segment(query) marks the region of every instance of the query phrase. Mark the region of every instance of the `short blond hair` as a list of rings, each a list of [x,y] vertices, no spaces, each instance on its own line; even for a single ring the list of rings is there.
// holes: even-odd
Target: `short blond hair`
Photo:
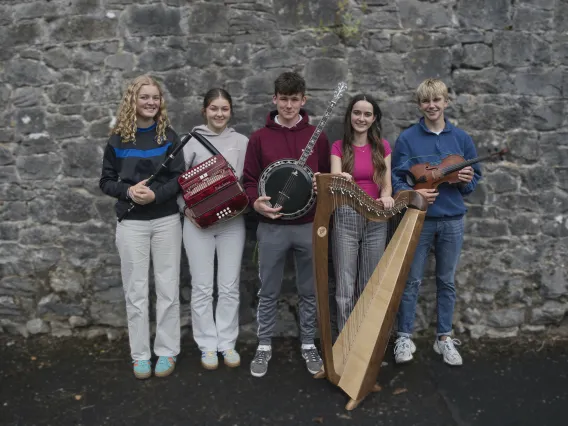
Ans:
[[[432,78],[428,78],[421,83],[416,90],[415,95],[415,101],[419,104],[424,100],[430,100],[441,96],[447,101],[449,100],[448,91],[447,87],[441,80]]]

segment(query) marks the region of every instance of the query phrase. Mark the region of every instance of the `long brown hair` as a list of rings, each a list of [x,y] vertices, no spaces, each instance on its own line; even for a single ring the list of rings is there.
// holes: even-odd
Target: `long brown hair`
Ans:
[[[124,93],[117,113],[117,121],[115,125],[111,130],[111,134],[119,134],[124,142],[134,142],[137,129],[136,108],[137,96],[142,86],[147,85],[151,85],[158,88],[160,95],[160,106],[157,113],[154,117],[156,124],[156,141],[159,145],[166,141],[166,130],[170,123],[167,114],[166,106],[162,88],[156,80],[147,75],[143,75],[134,79],[130,84]]]
[[[372,106],[375,120],[367,132],[367,138],[372,151],[372,160],[374,171],[373,176],[373,180],[377,185],[381,185],[384,179],[386,168],[386,164],[384,158],[385,151],[381,134],[382,133],[381,122],[382,114],[378,104],[372,96],[364,94],[360,94],[353,97],[347,108],[344,121],[344,133],[342,147],[342,171],[352,174],[354,165],[354,153],[353,149],[354,131],[351,122],[351,116],[354,105],[360,101],[368,101]]]

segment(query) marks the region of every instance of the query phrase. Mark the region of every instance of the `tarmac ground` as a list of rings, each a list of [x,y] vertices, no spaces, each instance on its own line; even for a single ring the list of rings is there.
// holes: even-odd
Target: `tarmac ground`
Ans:
[[[216,371],[206,371],[200,365],[200,355],[190,337],[184,338],[176,370],[170,377],[138,380],[132,375],[127,338],[118,341],[69,339],[45,337],[26,339],[0,334],[0,424],[9,426],[166,425],[355,425],[522,426],[568,426],[568,340],[468,340],[459,348],[465,360],[463,367],[448,367],[432,349],[432,339],[416,340],[418,349],[413,362],[404,366],[393,365],[392,346],[388,349],[378,381],[383,390],[368,396],[353,412],[344,409],[348,399],[342,391],[325,380],[314,379],[308,372],[300,355],[298,340],[289,338],[276,339],[273,344],[273,355],[266,377],[256,379],[249,374],[249,366],[255,347],[251,344],[240,344],[238,348],[242,358],[241,368],[230,369],[221,363]]]

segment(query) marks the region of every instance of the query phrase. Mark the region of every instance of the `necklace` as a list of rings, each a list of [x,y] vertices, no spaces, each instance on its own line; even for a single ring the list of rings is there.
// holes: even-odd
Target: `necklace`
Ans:
[[[365,153],[366,152],[369,145],[370,144],[366,144],[362,146],[352,145],[357,148],[358,148],[359,151],[363,153]]]

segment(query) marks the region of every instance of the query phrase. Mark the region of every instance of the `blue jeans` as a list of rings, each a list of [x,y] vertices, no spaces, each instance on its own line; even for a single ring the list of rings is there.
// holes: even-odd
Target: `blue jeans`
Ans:
[[[434,246],[436,265],[437,307],[437,336],[451,335],[453,314],[455,305],[456,295],[454,280],[455,273],[459,260],[464,234],[464,221],[463,217],[457,220],[425,221],[415,253],[397,315],[399,336],[411,336],[414,323],[419,290],[430,248]]]

